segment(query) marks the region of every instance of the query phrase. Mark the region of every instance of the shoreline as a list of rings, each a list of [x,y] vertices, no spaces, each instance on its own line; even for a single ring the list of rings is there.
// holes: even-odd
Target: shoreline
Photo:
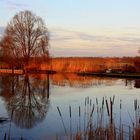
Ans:
[[[20,69],[0,69],[0,74],[16,74],[20,75],[24,74],[24,70]]]
[[[103,73],[87,72],[73,72],[76,74],[80,76],[94,76],[103,77],[107,77],[122,78],[131,78],[140,79],[140,73]],[[27,73],[28,74],[56,74],[57,72],[58,71],[50,70],[28,70],[25,72],[24,70],[20,69],[0,69],[0,74],[13,74],[22,75]],[[65,73],[64,71],[63,73]]]
[[[140,72],[139,74],[135,73],[131,74],[133,73],[99,73],[85,72],[81,72],[76,74],[79,74],[77,75],[86,76],[94,76],[105,77],[109,77],[122,78],[133,78],[140,79]]]
[[[57,71],[49,70],[28,70],[25,72],[24,70],[20,69],[0,69],[0,74],[11,74],[18,75],[22,75],[27,73],[28,74],[55,74],[56,72]]]

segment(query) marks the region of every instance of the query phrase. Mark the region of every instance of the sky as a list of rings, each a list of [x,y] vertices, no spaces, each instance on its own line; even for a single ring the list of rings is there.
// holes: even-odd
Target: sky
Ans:
[[[30,10],[37,15],[41,17],[44,21],[50,33],[50,52],[52,56],[76,56],[107,57],[111,57],[134,56],[138,56],[138,50],[140,47],[140,0],[0,0],[0,29],[5,28],[14,15],[19,12],[25,10]]]

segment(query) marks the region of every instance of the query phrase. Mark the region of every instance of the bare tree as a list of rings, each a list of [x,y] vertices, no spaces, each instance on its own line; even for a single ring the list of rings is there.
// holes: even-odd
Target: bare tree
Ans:
[[[22,59],[23,64],[26,65],[28,64],[31,58],[36,57],[43,57],[41,56],[48,57],[49,55],[48,49],[49,33],[42,19],[31,12],[29,11],[22,11],[18,13],[17,13],[9,23],[5,31],[5,34],[0,44],[2,44],[1,45],[3,49],[3,55],[7,57],[8,55],[11,59],[12,58],[15,60],[19,60],[20,58],[20,64]]]

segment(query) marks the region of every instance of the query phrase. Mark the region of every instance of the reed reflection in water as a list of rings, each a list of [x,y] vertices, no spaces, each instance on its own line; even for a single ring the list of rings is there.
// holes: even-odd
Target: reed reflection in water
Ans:
[[[87,88],[93,86],[103,86],[101,85],[108,86],[112,86],[121,81],[121,85],[122,84],[127,87],[132,88],[140,88],[140,80],[138,79],[122,79],[107,77],[90,76],[80,76],[76,74],[72,73],[66,74],[59,73],[51,76],[51,80],[53,85],[64,86],[74,87],[81,88],[79,87],[83,88]],[[45,79],[46,75],[42,75],[42,79],[44,77]]]

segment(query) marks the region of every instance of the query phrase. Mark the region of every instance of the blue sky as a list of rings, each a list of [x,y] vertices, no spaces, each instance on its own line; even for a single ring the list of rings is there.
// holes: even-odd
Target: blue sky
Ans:
[[[18,12],[22,10],[30,10],[37,15],[42,17],[44,20],[48,29],[49,29],[51,35],[50,46],[50,51],[53,56],[134,56],[138,55],[137,51],[140,46],[140,0],[23,0],[0,0],[0,26],[5,27],[12,17]]]

